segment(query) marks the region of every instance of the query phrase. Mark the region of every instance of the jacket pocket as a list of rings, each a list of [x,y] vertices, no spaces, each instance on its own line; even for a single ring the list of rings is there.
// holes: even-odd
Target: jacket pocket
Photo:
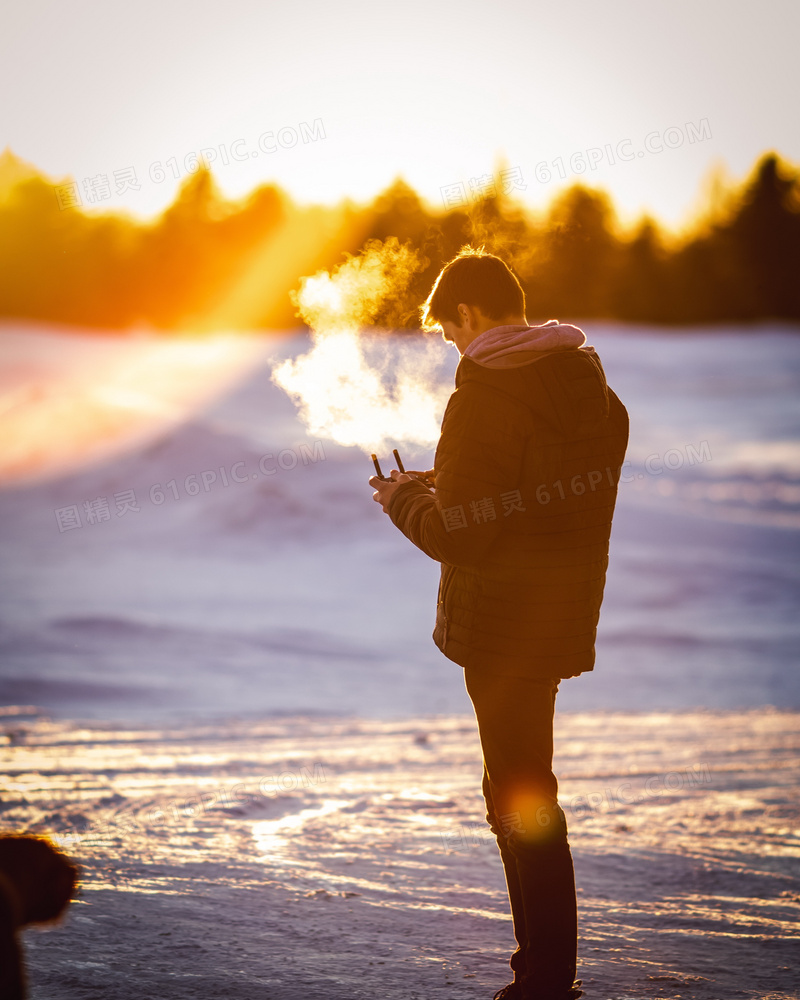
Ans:
[[[455,568],[446,564],[442,564],[441,574],[437,599],[436,619],[433,634],[434,642],[440,650],[444,651],[447,641],[449,606],[449,595],[452,583],[452,579]]]

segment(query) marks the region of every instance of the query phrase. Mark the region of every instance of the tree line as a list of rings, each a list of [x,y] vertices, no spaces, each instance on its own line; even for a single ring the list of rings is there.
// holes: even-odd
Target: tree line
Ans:
[[[185,181],[172,204],[154,221],[142,222],[121,213],[97,214],[58,207],[52,183],[34,172],[0,192],[0,315],[110,330],[144,326],[158,330],[217,328],[282,328],[298,324],[290,296],[301,276],[341,263],[346,254],[356,254],[368,241],[394,238],[417,249],[421,264],[402,300],[393,302],[380,322],[398,329],[416,329],[419,309],[443,263],[467,243],[480,245],[510,261],[524,286],[529,320],[593,318],[673,325],[766,320],[800,321],[800,174],[773,151],[762,156],[746,181],[678,238],[664,231],[653,218],[643,217],[632,231],[622,232],[609,195],[578,183],[565,190],[539,215],[504,194],[493,194],[466,207],[441,212],[427,205],[400,179],[367,205],[299,207],[275,185],[262,185],[238,203],[221,198],[209,169],[202,167]]]

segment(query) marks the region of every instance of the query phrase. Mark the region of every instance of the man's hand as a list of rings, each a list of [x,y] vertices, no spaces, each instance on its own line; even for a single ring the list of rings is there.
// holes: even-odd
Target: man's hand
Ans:
[[[424,485],[431,487],[435,487],[435,470],[433,469],[424,471],[414,470],[406,470],[409,475],[422,481]]]
[[[388,514],[388,509],[390,500],[394,492],[401,483],[409,482],[413,481],[412,476],[405,474],[401,474],[398,470],[393,469],[390,474],[393,481],[389,482],[381,479],[376,476],[371,476],[368,483],[376,489],[373,495],[373,500],[381,505],[384,512]]]

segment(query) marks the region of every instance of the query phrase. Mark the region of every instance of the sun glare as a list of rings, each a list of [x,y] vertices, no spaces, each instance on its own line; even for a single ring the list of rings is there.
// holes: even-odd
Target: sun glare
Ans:
[[[221,334],[211,337],[170,339],[141,335],[104,344],[105,354],[102,366],[92,362],[99,342],[92,336],[55,337],[32,332],[2,334],[3,346],[14,359],[7,367],[7,381],[17,367],[21,382],[0,397],[0,482],[9,483],[72,470],[140,444],[165,428],[179,424],[216,396],[263,356],[265,340],[236,334]]]

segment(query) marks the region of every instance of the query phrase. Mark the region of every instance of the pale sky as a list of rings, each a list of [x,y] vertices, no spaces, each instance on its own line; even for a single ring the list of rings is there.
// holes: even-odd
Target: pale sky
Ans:
[[[533,206],[543,206],[560,187],[580,179],[608,189],[625,222],[647,210],[677,228],[695,207],[712,168],[721,167],[732,180],[744,178],[761,152],[772,149],[800,165],[800,72],[796,51],[800,28],[798,0],[603,0],[574,0],[567,4],[529,0],[412,0],[388,5],[372,0],[300,0],[296,2],[139,0],[128,2],[18,2],[4,13],[0,38],[0,142],[56,180],[95,181],[96,205],[150,217],[169,203],[202,149],[214,149],[212,169],[223,194],[237,198],[264,181],[276,181],[300,201],[333,202],[345,195],[364,202],[401,175],[433,205],[453,204],[490,182],[500,185],[502,165],[514,172],[515,190]],[[117,193],[115,175],[131,168],[140,187]],[[596,168],[579,172],[589,149]]]

